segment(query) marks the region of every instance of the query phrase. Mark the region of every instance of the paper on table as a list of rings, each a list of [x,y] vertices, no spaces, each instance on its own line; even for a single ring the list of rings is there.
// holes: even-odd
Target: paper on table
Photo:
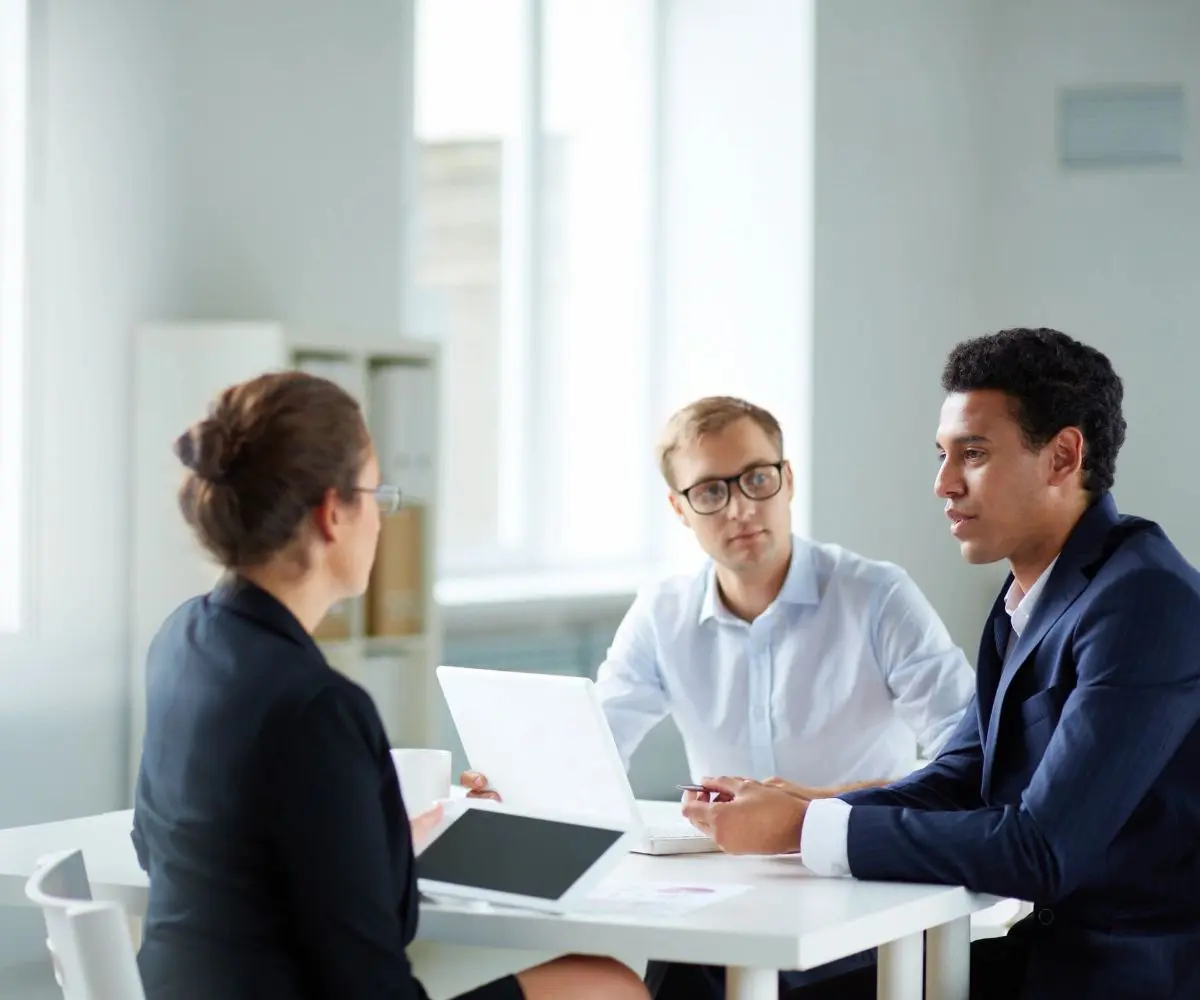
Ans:
[[[585,908],[587,912],[609,915],[625,915],[637,917],[670,917],[683,915],[706,906],[729,899],[749,890],[752,886],[720,883],[716,884],[691,883],[639,882],[604,882],[589,894]]]

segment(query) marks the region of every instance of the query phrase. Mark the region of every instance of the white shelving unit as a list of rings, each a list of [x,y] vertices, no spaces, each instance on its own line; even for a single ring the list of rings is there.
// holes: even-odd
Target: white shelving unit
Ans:
[[[436,568],[437,457],[439,450],[440,367],[438,345],[427,341],[397,341],[386,346],[343,348],[308,341],[289,344],[289,365],[335,380],[360,400],[380,460],[382,481],[399,486],[406,502],[392,524],[385,523],[371,588],[365,596],[335,610],[318,631],[318,639],[329,661],[372,693],[394,746],[427,746],[435,735],[435,667],[440,660],[442,628],[433,590]],[[380,605],[381,570],[398,570],[405,613],[389,616],[370,613]],[[380,617],[391,617],[390,627],[380,628]]]
[[[440,358],[437,344],[398,338],[385,344],[348,346],[310,337],[295,339],[278,323],[173,322],[146,325],[135,331],[131,526],[133,543],[130,589],[131,675],[130,790],[136,777],[145,717],[145,657],[149,642],[166,617],[184,600],[210,589],[220,572],[196,546],[178,510],[176,494],[183,473],[170,447],[176,435],[202,415],[213,398],[226,386],[272,369],[297,368],[330,378],[347,388],[361,403],[379,455],[383,480],[399,486],[407,501],[395,519],[386,520],[369,594],[335,610],[319,629],[317,638],[331,664],[361,684],[374,697],[393,746],[427,746],[436,736],[434,669],[442,653],[442,624],[434,596],[440,393]]]

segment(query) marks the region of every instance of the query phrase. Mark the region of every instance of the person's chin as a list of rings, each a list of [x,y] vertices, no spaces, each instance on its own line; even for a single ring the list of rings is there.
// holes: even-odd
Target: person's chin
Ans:
[[[988,546],[977,540],[960,542],[960,551],[965,561],[972,565],[985,565],[997,562],[1002,556],[998,555]]]

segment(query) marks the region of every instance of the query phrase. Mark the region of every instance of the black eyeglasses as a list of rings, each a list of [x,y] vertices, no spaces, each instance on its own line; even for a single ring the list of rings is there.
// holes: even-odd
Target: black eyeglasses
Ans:
[[[728,505],[732,489],[735,484],[746,498],[757,501],[769,500],[780,492],[783,482],[782,471],[785,461],[755,466],[733,476],[706,480],[696,483],[680,492],[695,512],[702,515],[716,514]]]
[[[396,512],[401,506],[402,493],[398,486],[387,484],[381,484],[374,488],[356,487],[354,491],[372,494],[382,514],[389,514]]]

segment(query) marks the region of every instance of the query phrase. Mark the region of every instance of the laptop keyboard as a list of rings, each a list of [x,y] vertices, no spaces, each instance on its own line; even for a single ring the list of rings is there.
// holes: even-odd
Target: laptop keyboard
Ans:
[[[650,825],[644,828],[646,839],[706,839],[706,835],[702,833],[688,822]]]
[[[638,802],[638,811],[643,824],[644,836],[652,839],[702,840],[707,838],[680,814],[680,803],[668,801],[643,801]]]

